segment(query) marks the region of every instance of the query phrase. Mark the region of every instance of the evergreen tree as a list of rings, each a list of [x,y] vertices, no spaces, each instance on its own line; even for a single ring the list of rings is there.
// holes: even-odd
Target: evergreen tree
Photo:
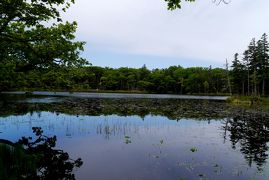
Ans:
[[[234,60],[232,62],[232,69],[233,67],[231,74],[232,74],[233,90],[235,92],[239,94],[242,93],[244,96],[245,92],[245,82],[246,78],[245,69],[246,69],[244,64],[238,59],[239,54],[237,52],[234,56]]]
[[[253,38],[250,43],[248,47],[248,59],[250,72],[253,73],[250,77],[251,77],[252,87],[252,94],[257,95],[257,70],[260,65],[259,66],[257,47],[255,38]]]
[[[267,35],[264,33],[261,38],[257,43],[257,50],[258,68],[258,74],[259,78],[262,83],[262,95],[265,95],[265,87],[266,81],[268,77],[268,73],[269,61],[268,63],[269,57],[268,55],[269,49],[267,38]]]
[[[243,63],[245,68],[247,72],[247,95],[250,95],[250,65],[249,61],[250,57],[249,59],[249,53],[247,49],[245,52],[244,50],[243,57]]]

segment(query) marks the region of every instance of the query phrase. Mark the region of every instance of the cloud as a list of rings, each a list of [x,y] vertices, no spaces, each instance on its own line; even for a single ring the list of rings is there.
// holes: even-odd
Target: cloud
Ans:
[[[231,3],[227,5],[221,4],[217,6],[210,0],[198,0],[194,3],[183,3],[183,9],[174,11],[167,11],[166,3],[162,0],[77,0],[75,5],[73,5],[64,17],[69,20],[75,20],[79,23],[78,36],[89,44],[88,48],[94,47],[102,49],[103,52],[122,53],[132,55],[158,56],[162,57],[205,60],[213,62],[224,63],[226,58],[232,59],[234,52],[242,53],[247,46],[252,37],[259,37],[269,29],[267,8],[269,7],[269,0],[263,0],[256,1],[250,0],[231,0]]]

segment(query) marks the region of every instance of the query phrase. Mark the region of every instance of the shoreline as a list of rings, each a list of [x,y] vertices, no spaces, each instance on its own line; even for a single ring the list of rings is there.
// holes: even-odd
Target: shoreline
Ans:
[[[204,96],[198,95],[188,95],[168,94],[162,94],[136,93],[122,93],[116,92],[112,93],[104,92],[70,92],[64,91],[66,92],[58,91],[57,92],[51,91],[31,91],[33,92],[25,91],[5,91],[0,93],[0,94],[21,95],[32,95],[49,96],[70,97],[100,98],[135,98],[140,99],[138,98],[145,99],[186,99],[207,100],[217,100],[226,101],[230,97],[228,96],[216,96],[202,95]]]

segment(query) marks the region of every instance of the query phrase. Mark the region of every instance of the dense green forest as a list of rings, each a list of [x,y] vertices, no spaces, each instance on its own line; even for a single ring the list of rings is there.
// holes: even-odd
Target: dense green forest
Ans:
[[[0,63],[0,84],[1,90],[55,90],[78,91],[106,90],[119,91],[119,90],[140,92],[159,93],[192,94],[217,94],[230,93],[230,87],[233,94],[256,95],[264,95],[268,94],[269,80],[269,61],[267,35],[263,34],[260,40],[252,39],[247,49],[243,54],[242,60],[238,59],[240,54],[236,53],[230,69],[216,68],[210,68],[196,67],[184,68],[180,66],[173,66],[163,69],[156,69],[150,70],[145,66],[136,69],[124,67],[116,69],[105,67],[106,68],[88,65],[76,66],[61,66],[39,67],[31,70],[23,71],[17,70],[16,64],[11,61],[7,63]]]
[[[239,54],[237,53],[235,54],[234,59],[232,63],[232,68],[233,88],[234,92],[238,94],[251,95],[264,95],[269,94],[269,66],[269,48],[268,44],[267,35],[264,33],[261,38],[257,41],[253,38],[250,43],[248,47],[244,52],[241,61],[239,58]]]
[[[214,69],[206,68],[183,68],[179,66],[172,66],[166,69],[155,69],[150,71],[144,66],[138,69],[130,68],[121,68],[117,69],[89,66],[87,67],[70,67],[43,69],[26,72],[7,72],[5,76],[1,76],[1,86],[3,90],[21,90],[25,89],[46,90],[97,90],[121,90],[134,91],[134,90],[158,93],[177,93],[181,94],[192,93],[222,93],[227,91],[226,84],[227,76],[225,70],[218,68]]]

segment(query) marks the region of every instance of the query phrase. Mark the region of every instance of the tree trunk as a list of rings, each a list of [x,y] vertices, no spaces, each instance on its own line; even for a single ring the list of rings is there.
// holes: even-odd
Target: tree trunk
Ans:
[[[248,70],[248,88],[247,93],[248,97],[250,94],[250,81],[249,72],[249,68]]]
[[[262,96],[266,95],[265,94],[265,80],[263,78],[262,91]]]
[[[256,76],[256,68],[254,71],[254,94],[256,97],[257,93],[257,89]]]
[[[242,93],[243,97],[245,93],[244,91],[245,87],[245,82],[243,80],[242,85]]]
[[[230,97],[232,95],[232,91],[231,86],[229,75],[228,62],[226,58],[226,70],[227,76],[227,80],[229,91]]]

